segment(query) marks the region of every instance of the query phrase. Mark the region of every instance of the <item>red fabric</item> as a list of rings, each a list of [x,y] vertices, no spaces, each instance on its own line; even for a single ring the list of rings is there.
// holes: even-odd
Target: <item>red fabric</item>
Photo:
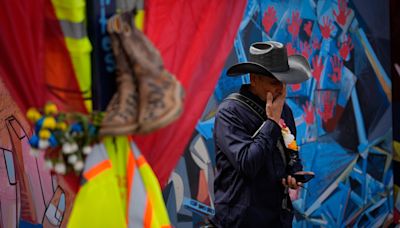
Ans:
[[[82,97],[79,92],[79,88],[68,51],[67,51],[60,26],[57,20],[52,6],[50,0],[42,0],[30,1],[18,0],[8,1],[4,0],[0,2],[2,6],[2,12],[0,15],[0,77],[3,81],[10,92],[13,98],[23,113],[30,107],[43,107],[44,103],[50,100],[56,103],[62,110],[86,111]],[[49,89],[49,84],[69,91]]]
[[[44,0],[31,1],[17,0],[13,1],[1,0],[2,12],[0,15],[0,48],[1,52],[0,59],[0,76],[17,104],[23,111],[31,105],[36,106],[43,105],[45,94],[44,86],[43,63],[44,29],[43,25],[44,15],[43,10]]]
[[[45,46],[44,59],[45,69],[44,73],[45,77],[45,84],[47,93],[47,98],[57,103],[62,110],[67,111],[74,111],[87,112],[76,76],[70,55],[65,43],[64,36],[50,0],[46,0],[45,19]]]
[[[209,98],[214,90],[217,81],[224,66],[225,61],[231,51],[236,34],[241,21],[246,4],[245,0],[236,1],[226,0],[192,1],[160,0],[147,0],[145,8],[146,15],[145,22],[145,33],[160,51],[167,69],[173,73],[182,84],[186,93],[183,113],[177,121],[167,127],[149,135],[135,137],[136,142],[154,170],[162,186],[164,186],[182,154],[205,107]]]

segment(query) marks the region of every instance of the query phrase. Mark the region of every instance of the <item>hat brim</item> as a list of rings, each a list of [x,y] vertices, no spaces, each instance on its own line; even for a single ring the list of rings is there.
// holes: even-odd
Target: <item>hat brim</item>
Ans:
[[[252,62],[248,62],[236,64],[230,67],[227,71],[227,76],[239,76],[244,74],[253,73],[261,75],[270,76],[274,77],[280,81],[289,84],[295,84],[303,82],[311,78],[311,68],[307,60],[304,56],[300,55],[293,55],[288,57],[288,61],[289,69],[288,71],[281,72],[277,72],[271,71],[261,65],[257,63]]]

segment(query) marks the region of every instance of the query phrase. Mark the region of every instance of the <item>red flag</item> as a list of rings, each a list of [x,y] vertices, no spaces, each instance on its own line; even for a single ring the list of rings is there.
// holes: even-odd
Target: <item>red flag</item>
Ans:
[[[184,87],[186,94],[183,113],[177,121],[167,127],[147,136],[134,137],[141,150],[148,160],[155,172],[162,186],[164,186],[182,154],[205,107],[209,98],[214,90],[218,79],[224,66],[225,61],[230,52],[241,21],[246,4],[245,0],[238,1],[222,0],[196,1],[153,0],[146,1],[145,10],[146,14],[145,33],[160,51],[167,69],[174,74]]]

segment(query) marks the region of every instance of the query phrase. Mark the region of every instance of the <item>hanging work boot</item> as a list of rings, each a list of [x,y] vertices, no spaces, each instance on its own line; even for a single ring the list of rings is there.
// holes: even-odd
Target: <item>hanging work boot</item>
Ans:
[[[117,17],[122,25],[122,32],[119,37],[124,50],[128,57],[129,62],[133,68],[134,74],[137,78],[139,95],[139,128],[137,133],[148,133],[163,127],[167,125],[178,118],[182,111],[183,88],[173,75],[166,70],[163,65],[162,59],[158,51],[142,32],[137,29],[134,24],[132,12],[125,12]]]
[[[117,91],[113,96],[107,107],[104,118],[103,118],[100,130],[100,135],[125,135],[134,133],[138,128],[138,95],[136,83],[130,64],[128,62],[126,54],[122,49],[122,46],[117,35],[121,30],[120,24],[112,17],[108,22],[107,29],[111,40],[111,44],[115,58],[116,66],[116,71]]]

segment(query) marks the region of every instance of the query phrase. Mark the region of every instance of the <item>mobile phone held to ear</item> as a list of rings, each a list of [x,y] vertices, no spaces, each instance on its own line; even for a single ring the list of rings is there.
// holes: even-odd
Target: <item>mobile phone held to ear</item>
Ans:
[[[294,174],[291,176],[295,178],[297,182],[305,183],[309,181],[316,176],[313,174]]]

